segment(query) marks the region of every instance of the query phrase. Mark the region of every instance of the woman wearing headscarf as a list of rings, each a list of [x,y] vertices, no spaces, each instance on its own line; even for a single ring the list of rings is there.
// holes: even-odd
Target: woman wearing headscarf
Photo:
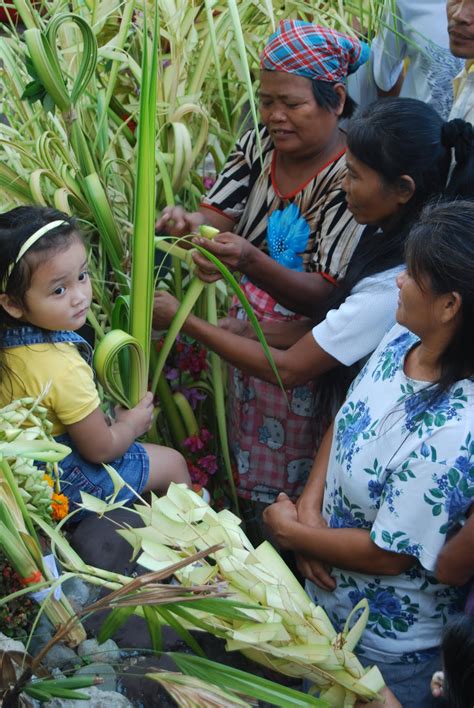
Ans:
[[[229,267],[243,274],[241,285],[258,319],[289,321],[301,315],[313,316],[343,276],[363,230],[347,209],[341,184],[346,173],[345,156],[345,133],[339,128],[339,120],[352,114],[354,106],[345,89],[345,78],[367,60],[370,49],[363,42],[327,28],[296,20],[284,20],[270,38],[262,54],[259,97],[262,126],[243,135],[211,190],[204,198],[198,212],[186,213],[182,208],[166,208],[157,224],[157,231],[164,230],[173,235],[189,234],[202,224],[212,225],[222,232],[213,242],[206,241],[206,246]],[[229,405],[229,434],[240,477],[238,492],[242,498],[270,504],[281,489],[294,498],[302,489],[318,439],[313,427],[313,396],[311,384],[289,391],[287,400],[278,387],[233,370],[230,376]],[[218,277],[209,261],[196,254],[194,258],[202,278],[211,282]],[[235,307],[234,316],[245,318],[244,312]]]

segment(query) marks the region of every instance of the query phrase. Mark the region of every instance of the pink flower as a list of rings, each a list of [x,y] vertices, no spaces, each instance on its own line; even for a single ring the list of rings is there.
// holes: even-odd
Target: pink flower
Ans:
[[[207,442],[211,440],[212,439],[212,435],[208,429],[204,428],[202,428],[200,432],[200,437],[203,442]]]
[[[216,182],[216,178],[212,176],[205,176],[203,179],[203,185],[206,191],[210,189],[214,184]]]
[[[216,456],[210,453],[209,455],[202,457],[198,460],[198,463],[201,468],[205,469],[208,474],[211,475],[215,474],[218,468]]]
[[[209,478],[208,475],[192,463],[188,463],[188,470],[193,484],[197,484],[204,487],[207,483]]]
[[[197,434],[189,437],[184,440],[184,446],[192,452],[198,452],[204,448],[204,443]]]

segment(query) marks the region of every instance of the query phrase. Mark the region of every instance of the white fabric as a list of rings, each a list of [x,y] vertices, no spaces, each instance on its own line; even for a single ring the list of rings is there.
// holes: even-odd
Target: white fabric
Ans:
[[[384,17],[385,26],[375,38],[372,44],[372,63],[375,82],[381,90],[388,91],[393,87],[403,67],[404,60],[409,59],[407,69],[400,96],[419,99],[432,105],[445,120],[447,120],[453,99],[452,80],[462,67],[462,61],[454,57],[449,50],[449,39],[447,31],[446,6],[445,0],[386,0],[386,11]],[[394,15],[389,11],[393,7]]]
[[[398,289],[395,281],[396,275],[405,268],[401,265],[363,279],[356,285],[343,303],[337,308],[328,312],[325,319],[313,328],[312,332],[316,343],[328,353],[347,367],[369,355],[378,345],[385,334],[394,324],[398,298]]]
[[[474,60],[468,60],[463,69],[454,81],[454,103],[450,115],[450,120],[458,118],[462,119],[474,125]]]

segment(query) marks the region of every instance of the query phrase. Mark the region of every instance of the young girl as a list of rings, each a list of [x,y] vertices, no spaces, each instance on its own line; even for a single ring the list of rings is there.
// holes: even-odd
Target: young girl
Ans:
[[[189,484],[190,480],[184,458],[175,450],[157,445],[135,443],[136,439],[144,434],[151,427],[153,408],[152,393],[147,393],[137,406],[129,410],[117,407],[115,421],[110,424],[102,412],[91,366],[92,348],[76,331],[85,324],[92,297],[92,291],[87,266],[87,252],[73,219],[54,209],[38,207],[19,207],[0,215],[0,347],[1,353],[0,406],[26,395],[36,397],[47,389],[43,403],[48,409],[54,437],[72,448],[72,452],[62,461],[61,487],[69,499],[71,511],[81,500],[81,490],[104,500],[113,493],[112,481],[101,463],[110,463],[135,492],[155,491],[160,494],[165,493],[171,481]],[[135,495],[129,488],[122,488],[117,500],[132,500]]]

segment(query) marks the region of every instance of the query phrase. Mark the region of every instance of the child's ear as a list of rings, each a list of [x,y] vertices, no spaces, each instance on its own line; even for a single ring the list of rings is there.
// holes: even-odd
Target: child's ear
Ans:
[[[0,305],[12,318],[18,319],[22,317],[24,313],[23,308],[18,305],[15,301],[11,299],[9,295],[2,293],[0,296]]]

